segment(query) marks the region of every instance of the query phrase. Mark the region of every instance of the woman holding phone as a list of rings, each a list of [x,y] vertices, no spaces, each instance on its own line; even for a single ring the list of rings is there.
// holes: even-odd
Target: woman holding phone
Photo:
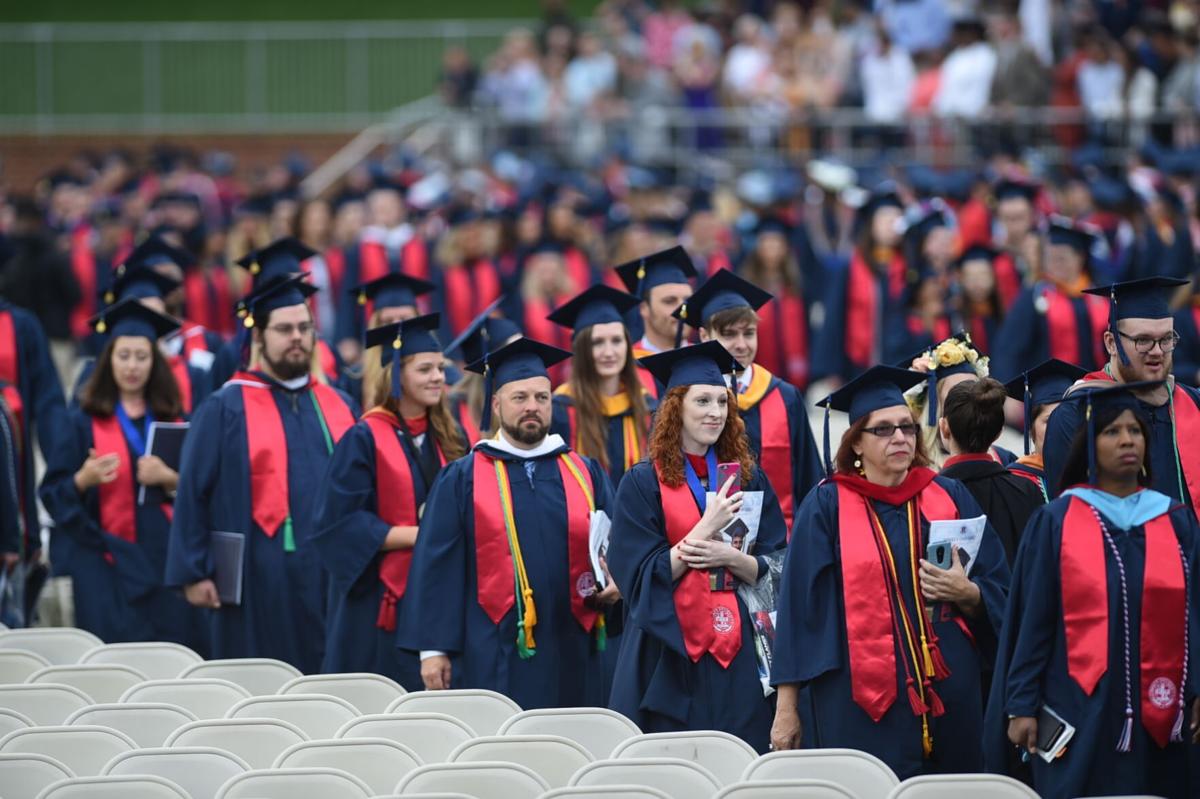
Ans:
[[[645,357],[641,362],[666,388],[650,439],[649,458],[628,470],[617,491],[608,564],[629,608],[609,706],[633,719],[644,732],[717,729],[739,736],[761,753],[767,749],[773,702],[765,697],[754,637],[755,624],[736,587],[756,583],[769,573],[768,557],[785,547],[786,531],[778,500],[750,453],[733,393],[727,388],[724,375],[734,370],[734,358],[715,341]],[[743,534],[743,551],[733,547],[730,526],[748,524],[739,514],[747,496],[762,509]]]

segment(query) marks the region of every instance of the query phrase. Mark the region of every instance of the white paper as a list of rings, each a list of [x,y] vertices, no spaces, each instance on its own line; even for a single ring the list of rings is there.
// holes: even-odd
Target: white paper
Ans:
[[[589,546],[591,562],[599,590],[605,588],[607,581],[601,563],[601,557],[607,561],[607,554],[611,525],[611,521],[604,510],[596,510],[589,517]]]
[[[986,514],[971,519],[931,521],[930,525],[929,542],[930,546],[943,543],[949,543],[960,548],[960,557],[965,563],[965,572],[969,574],[977,557],[987,522]]]
[[[740,520],[747,528],[742,537],[739,548],[743,552],[747,554],[753,554],[760,526],[764,499],[764,491],[744,491],[742,505],[736,517],[721,533],[722,539],[733,546],[735,542],[729,531]],[[708,492],[706,496],[706,502],[715,502],[715,492]]]

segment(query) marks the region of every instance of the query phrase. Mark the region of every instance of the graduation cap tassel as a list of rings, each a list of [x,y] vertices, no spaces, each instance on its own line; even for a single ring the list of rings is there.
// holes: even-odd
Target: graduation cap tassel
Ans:
[[[492,413],[491,408],[494,377],[493,371],[488,361],[488,357],[485,347],[484,364],[484,401],[481,416],[480,431],[486,435],[490,432],[492,420],[491,419]]]
[[[930,428],[935,427],[937,422],[937,385],[936,368],[932,368],[928,373],[927,382],[928,382],[927,397],[927,423]]]
[[[607,628],[606,619],[603,612],[598,613],[594,629],[595,634],[597,651],[602,652],[606,651],[607,647]]]
[[[401,397],[402,392],[401,381],[401,353],[402,341],[398,332],[397,336],[392,345],[391,374],[391,394],[398,401]]]
[[[829,404],[826,404],[823,425],[823,450],[825,471],[827,477],[832,475],[830,432],[830,411]]]
[[[1109,312],[1110,320],[1110,331],[1114,338],[1117,352],[1122,365],[1129,366],[1131,362],[1124,348],[1118,328],[1117,303],[1117,294],[1115,284],[1110,288],[1110,308]]]
[[[642,300],[646,299],[643,294],[643,288],[646,275],[645,260],[643,257],[639,263],[639,267],[637,273],[637,281],[635,294]]]
[[[1026,373],[1024,381],[1024,397],[1023,401],[1024,409],[1024,455],[1031,455],[1031,427],[1032,423],[1031,414],[1031,391],[1028,373]]]
[[[1085,415],[1087,427],[1088,457],[1088,481],[1091,486],[1096,484],[1095,428],[1093,420],[1093,412],[1092,399],[1089,392]]]

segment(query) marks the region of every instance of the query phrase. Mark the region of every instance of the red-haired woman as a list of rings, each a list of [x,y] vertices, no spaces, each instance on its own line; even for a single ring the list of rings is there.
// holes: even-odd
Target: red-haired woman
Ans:
[[[657,411],[647,459],[625,474],[618,491],[608,556],[609,566],[629,608],[609,706],[631,717],[646,732],[717,729],[737,735],[761,752],[767,749],[772,712],[758,664],[754,630],[767,620],[752,618],[736,587],[743,583],[753,585],[768,574],[767,556],[785,547],[786,527],[774,492],[752,458],[734,397],[723,376],[733,370],[734,358],[715,341],[643,358],[644,364],[667,389]],[[761,506],[761,514],[739,514],[746,500]],[[724,481],[725,464],[735,464]]]

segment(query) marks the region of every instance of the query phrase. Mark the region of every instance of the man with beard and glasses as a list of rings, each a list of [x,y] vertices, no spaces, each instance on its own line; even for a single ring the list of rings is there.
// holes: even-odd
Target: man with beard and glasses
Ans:
[[[482,429],[490,429],[490,414],[498,416],[498,435],[478,443],[470,454],[446,466],[434,484],[420,522],[397,638],[400,648],[420,652],[422,680],[426,689],[483,688],[505,693],[524,708],[606,705],[602,652],[607,646],[603,607],[593,600],[598,589],[589,556],[589,521],[593,513],[608,510],[612,491],[606,472],[596,461],[573,452],[558,434],[549,435],[553,394],[547,368],[568,358],[570,353],[529,339],[519,339],[467,366],[470,371],[483,374],[488,388]]]
[[[1148,421],[1152,482],[1150,487],[1196,509],[1200,507],[1200,430],[1200,391],[1176,382],[1172,376],[1174,350],[1179,340],[1168,304],[1172,293],[1188,281],[1157,276],[1093,289],[1087,292],[1110,299],[1109,329],[1104,332],[1104,344],[1110,357],[1102,370],[1089,373],[1068,392],[1103,383],[1157,382],[1152,388],[1134,391],[1139,411]],[[1084,419],[1081,403],[1062,403],[1051,415],[1045,435],[1044,454],[1047,490],[1054,496],[1069,486],[1059,485],[1071,439]]]
[[[307,298],[317,291],[300,274],[273,279],[244,300],[251,339],[250,368],[237,373],[196,411],[184,448],[166,567],[166,584],[182,587],[190,604],[212,609],[213,657],[273,657],[290,663],[306,673],[318,672],[323,657],[327,577],[313,542],[320,483],[335,443],[353,425],[359,410],[346,395],[316,380],[311,371],[315,332]],[[241,601],[227,589],[241,573]]]

